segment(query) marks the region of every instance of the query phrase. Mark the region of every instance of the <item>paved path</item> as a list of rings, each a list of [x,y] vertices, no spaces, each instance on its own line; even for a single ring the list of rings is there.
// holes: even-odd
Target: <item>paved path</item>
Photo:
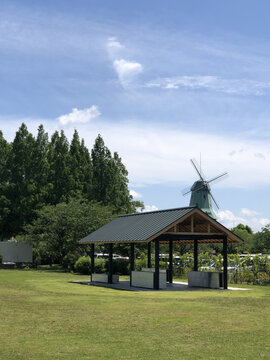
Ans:
[[[133,291],[194,291],[203,290],[207,291],[212,290],[224,291],[223,287],[218,289],[213,289],[197,287],[189,287],[187,283],[185,282],[173,282],[173,284],[168,283],[166,289],[158,289],[160,290],[151,289],[136,287],[131,287],[129,281],[119,281],[119,283],[113,284],[85,281],[72,281],[72,283],[95,286],[120,290]],[[228,290],[247,290],[249,289],[241,288],[229,287]]]

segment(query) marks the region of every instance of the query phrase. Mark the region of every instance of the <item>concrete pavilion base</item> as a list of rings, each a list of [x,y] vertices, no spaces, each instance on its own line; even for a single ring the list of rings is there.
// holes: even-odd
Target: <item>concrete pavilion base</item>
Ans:
[[[216,289],[220,288],[222,284],[221,278],[222,276],[223,275],[217,272],[213,272],[193,271],[189,271],[188,274],[188,285],[191,287],[196,287]]]
[[[159,289],[159,290],[143,288],[135,287],[131,287],[129,281],[119,281],[119,283],[115,284],[110,284],[97,282],[83,281],[72,281],[72,283],[76,283],[78,284],[94,286],[113,289],[117,290],[136,291],[203,291],[201,290],[208,291],[224,291],[224,289],[223,288],[215,289],[211,289],[196,287],[189,287],[187,283],[185,282],[175,282],[171,284],[167,282],[167,287],[163,289]],[[228,290],[249,290],[244,288],[239,288],[229,287]]]

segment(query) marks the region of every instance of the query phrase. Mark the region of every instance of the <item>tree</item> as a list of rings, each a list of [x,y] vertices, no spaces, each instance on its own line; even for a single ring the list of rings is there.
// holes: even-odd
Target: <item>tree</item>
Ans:
[[[94,146],[91,152],[91,155],[93,167],[93,195],[95,200],[102,203],[107,204],[109,201],[108,194],[108,190],[110,186],[109,166],[111,159],[111,154],[109,150],[105,145],[103,140],[100,134],[99,134],[95,141]]]
[[[68,203],[60,203],[56,205],[47,205],[37,212],[37,217],[32,224],[25,225],[25,235],[21,237],[21,240],[27,241],[33,244],[36,256],[41,256],[41,262],[43,253],[46,260],[52,263],[58,263],[63,264],[65,256],[73,253],[81,248],[81,252],[85,252],[85,246],[80,248],[78,241],[101,226],[113,219],[112,209],[93,202],[89,203],[83,200],[73,199]]]
[[[257,252],[263,252],[270,251],[270,224],[269,224],[262,228],[261,232],[257,232],[255,235],[254,244],[254,251]]]
[[[232,232],[239,237],[244,240],[244,243],[231,246],[230,251],[231,253],[233,249],[235,249],[241,252],[246,251],[250,252],[253,251],[254,245],[254,235],[252,230],[248,225],[238,224],[237,226],[231,229]]]
[[[122,161],[117,152],[115,152],[112,158],[111,153],[105,145],[101,135],[98,135],[91,153],[93,168],[93,191],[95,200],[100,201],[106,205],[110,204],[114,206],[117,213],[128,213],[135,210],[131,202],[133,197],[129,195],[128,185],[128,172],[122,162]]]
[[[75,130],[73,136],[70,147],[70,167],[72,186],[71,192],[71,196],[76,197],[84,197],[90,200],[92,197],[92,167],[90,155],[88,150],[85,146],[83,140],[80,142],[79,136],[77,130]]]
[[[0,232],[2,240],[5,236],[7,218],[10,212],[11,204],[7,196],[7,191],[9,184],[9,176],[10,174],[8,170],[7,163],[9,155],[11,148],[10,144],[4,139],[2,131],[0,131]]]
[[[6,189],[6,196],[10,205],[10,210],[5,223],[5,234],[9,236],[17,234],[22,231],[23,226],[32,220],[34,215],[35,204],[36,185],[34,179],[34,175],[35,171],[33,161],[33,157],[35,142],[34,137],[29,133],[25,124],[23,123],[17,132],[10,151],[7,162],[7,166],[9,174],[8,177],[8,185]]]
[[[34,146],[33,159],[33,166],[34,170],[33,175],[33,179],[35,184],[36,192],[36,200],[35,209],[39,209],[48,203],[53,186],[49,181],[49,174],[50,168],[48,158],[49,150],[50,146],[49,145],[48,134],[44,130],[43,125],[39,125],[38,132],[35,142]]]
[[[64,201],[68,201],[70,197],[70,192],[72,188],[72,176],[70,168],[70,163],[69,144],[63,130],[61,130],[60,135],[57,131],[52,135],[51,140],[49,155],[50,173],[49,180],[52,185],[52,192],[50,198],[50,204],[57,204]]]

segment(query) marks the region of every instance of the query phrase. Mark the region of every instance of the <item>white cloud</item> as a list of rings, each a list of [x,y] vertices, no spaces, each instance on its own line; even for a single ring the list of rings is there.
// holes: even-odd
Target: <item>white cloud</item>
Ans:
[[[143,71],[143,67],[139,62],[126,60],[125,57],[127,55],[128,51],[118,40],[116,37],[109,37],[107,43],[107,49],[109,56],[113,62],[113,66],[118,76],[120,82],[123,87],[127,87],[133,83],[137,75],[138,75]],[[125,55],[124,52],[124,48],[125,50]]]
[[[255,232],[261,230],[261,228],[270,223],[270,219],[265,218],[261,217],[259,213],[255,211],[244,208],[242,208],[239,215],[235,215],[232,211],[228,210],[218,211],[217,215],[218,219],[218,221],[228,228],[232,228],[236,226],[240,223],[250,226]]]
[[[70,123],[86,123],[95,118],[101,115],[100,111],[96,105],[93,105],[89,108],[88,108],[81,110],[76,109],[78,108],[73,108],[71,113],[58,117],[57,119],[62,125],[66,125]]]
[[[107,46],[110,48],[112,48],[121,49],[125,47],[118,41],[116,37],[112,37],[108,38]]]
[[[249,95],[262,95],[264,90],[270,89],[270,82],[263,82],[255,81],[247,79],[227,79],[216,76],[206,76],[197,75],[193,76],[180,76],[157,79],[149,82],[145,85],[150,88],[157,87],[164,89],[172,89],[187,88],[196,90],[197,89],[202,89],[226,93],[228,94]]]
[[[134,190],[130,190],[129,193],[134,199],[138,199],[142,198],[142,195]]]
[[[253,217],[259,215],[260,215],[260,213],[256,211],[245,208],[242,208],[240,212],[241,215],[244,216],[249,217]]]
[[[118,75],[120,81],[123,87],[125,87],[131,83],[137,75],[141,73],[143,70],[143,68],[141,64],[137,62],[127,61],[123,59],[119,59],[121,60],[115,60],[113,63],[115,69]]]
[[[157,211],[158,209],[158,207],[154,205],[145,205],[145,208],[141,211],[144,212]]]

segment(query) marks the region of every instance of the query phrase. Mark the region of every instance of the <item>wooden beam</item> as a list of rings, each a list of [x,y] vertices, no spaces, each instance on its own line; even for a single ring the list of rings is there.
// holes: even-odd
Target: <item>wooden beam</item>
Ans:
[[[193,234],[194,230],[194,218],[192,214],[191,219],[191,231]]]
[[[163,234],[158,237],[159,240],[162,241],[168,241],[172,239],[172,240],[177,241],[184,240],[182,241],[189,240],[220,240],[222,241],[224,237],[224,234],[209,234],[205,233],[199,234],[189,233],[187,234]]]
[[[178,233],[172,232],[167,232],[165,233],[164,234],[164,235],[168,234],[169,235],[211,235],[222,236],[220,235],[224,236],[224,234],[222,233],[216,233],[200,232],[192,232],[194,233],[188,232],[176,232]]]

